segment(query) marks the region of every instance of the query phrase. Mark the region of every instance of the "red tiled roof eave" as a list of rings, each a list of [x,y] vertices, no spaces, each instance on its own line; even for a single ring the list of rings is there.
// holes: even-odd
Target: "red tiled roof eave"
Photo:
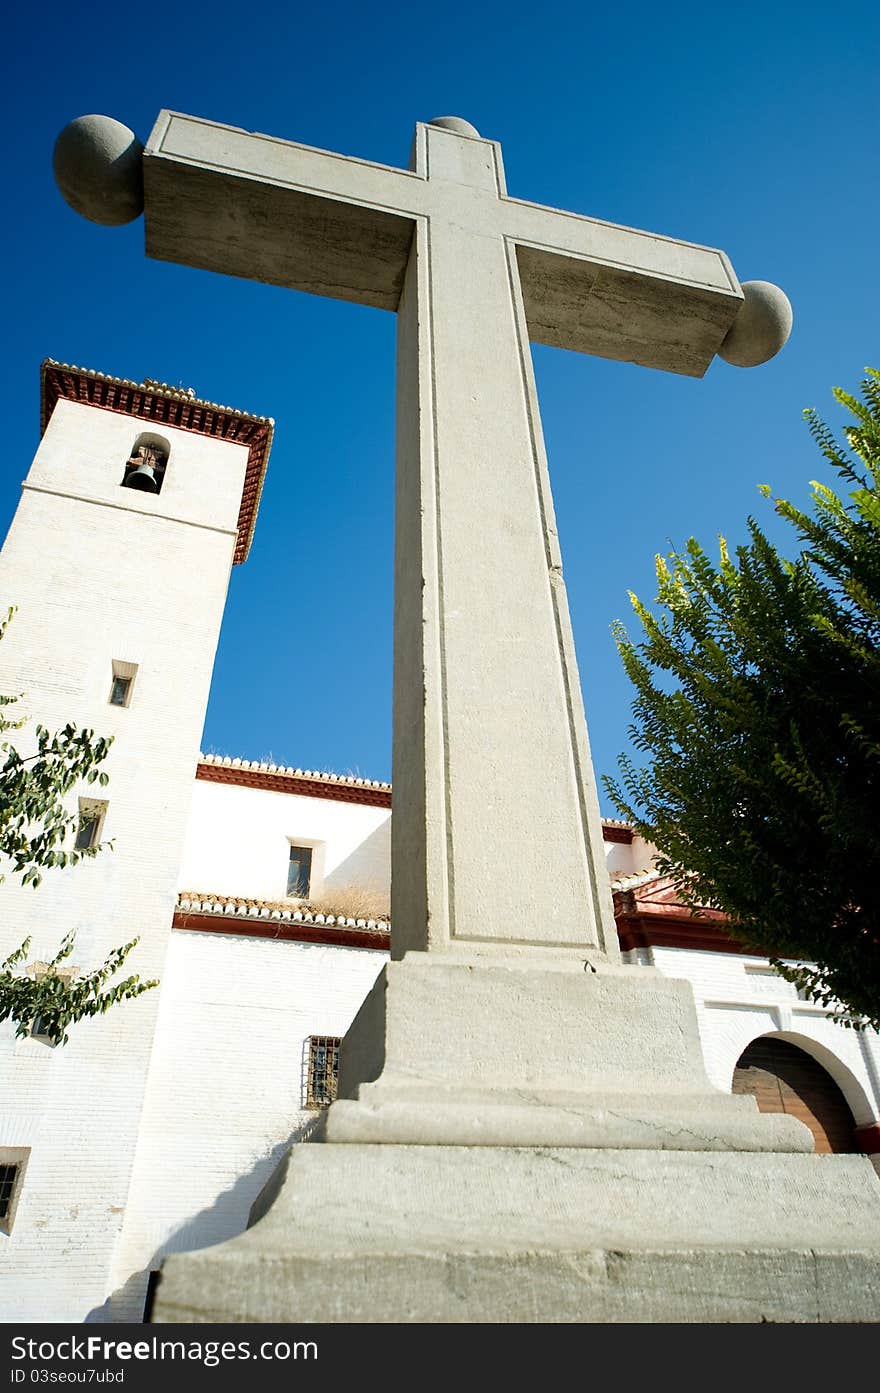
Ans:
[[[355,784],[341,779],[332,782],[324,779],[311,779],[298,775],[200,761],[196,769],[196,779],[239,786],[386,808],[391,808],[391,787],[375,787],[367,783]]]
[[[677,914],[661,914],[616,912],[615,917],[621,951],[626,952],[637,948],[664,947],[755,956],[755,952],[727,934],[721,925],[701,920],[681,909]]]
[[[195,911],[175,910],[172,922],[173,929],[253,937],[283,941],[290,941],[369,949],[386,952],[390,950],[390,931],[386,928],[364,929],[302,921],[276,921]]]

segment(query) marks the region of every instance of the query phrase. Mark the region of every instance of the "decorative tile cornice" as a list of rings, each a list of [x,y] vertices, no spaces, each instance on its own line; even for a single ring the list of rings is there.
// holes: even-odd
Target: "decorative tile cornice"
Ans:
[[[233,560],[237,565],[246,559],[253,534],[274,428],[274,420],[197,398],[193,392],[149,379],[141,383],[46,359],[41,366],[41,436],[60,398],[131,416],[137,419],[247,446],[248,458],[238,522],[238,539]]]
[[[651,868],[647,868],[636,872],[623,874],[612,877],[611,882],[612,893],[633,891],[661,879],[659,872]]]
[[[390,928],[390,920],[384,916],[368,919],[334,914],[330,911],[316,911],[289,901],[274,901],[202,892],[187,892],[178,894],[177,909],[182,912],[219,914],[229,917],[253,918],[278,922],[326,924],[387,933]]]
[[[666,947],[739,954],[754,956],[754,949],[748,949],[727,932],[728,917],[721,911],[706,907],[696,912],[679,898],[677,881],[651,867],[637,872],[613,877],[611,884],[616,925],[622,952],[645,947]]]
[[[200,755],[196,771],[196,779],[280,792],[391,808],[391,784],[357,777],[276,765],[272,763],[252,761],[215,755]]]
[[[179,894],[172,927],[178,929],[372,949],[386,951],[390,949],[390,923],[386,918],[367,919],[297,908],[288,901],[268,901],[204,893],[187,892]]]
[[[634,829],[627,823],[621,820],[612,818],[602,818],[603,839],[607,842],[631,845],[635,836]]]

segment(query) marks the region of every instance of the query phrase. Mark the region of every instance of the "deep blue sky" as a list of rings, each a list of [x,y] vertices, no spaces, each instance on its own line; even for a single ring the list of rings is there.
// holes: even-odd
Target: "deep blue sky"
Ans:
[[[414,121],[453,112],[502,142],[510,194],[725,249],[741,279],[776,280],[794,302],[795,328],[789,346],[771,364],[744,372],[716,360],[702,382],[539,347],[534,354],[591,738],[598,772],[612,772],[626,739],[630,694],[608,631],[612,618],[628,614],[627,589],[653,599],[653,554],[694,534],[710,546],[719,531],[739,541],[750,511],[776,527],[757,483],[803,501],[811,477],[829,478],[800,418],[808,404],[842,422],[829,389],[858,384],[864,364],[880,364],[880,295],[877,272],[880,28],[877,6],[705,5],[476,4],[180,5],[165,9],[84,9],[51,2],[38,8],[16,6],[6,24],[3,417],[0,523],[4,533],[37,442],[39,362],[45,355],[138,380],[146,376],[194,387],[199,395],[277,419],[277,435],[250,560],[234,571],[204,736],[205,750],[390,778],[392,510],[395,323],[393,315],[145,260],[142,221],[121,229],[102,229],[75,217],[54,189],[50,157],[57,130],[78,114],[105,111],[147,136],[162,106],[390,164],[406,164]]]

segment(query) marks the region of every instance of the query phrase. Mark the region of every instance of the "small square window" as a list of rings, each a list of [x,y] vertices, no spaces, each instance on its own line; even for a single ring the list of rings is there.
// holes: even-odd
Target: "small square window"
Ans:
[[[75,850],[84,850],[92,848],[97,843],[98,821],[98,814],[93,810],[80,813],[80,820],[75,843]]]
[[[312,847],[291,846],[289,863],[287,887],[286,893],[288,897],[305,898],[309,895],[312,869]]]
[[[43,1042],[54,1046],[56,1042],[48,1030],[46,1021],[43,1016],[38,1014],[32,1021],[30,1029],[30,1036]]]
[[[82,851],[90,849],[96,846],[99,840],[102,827],[107,808],[107,803],[88,799],[79,799],[79,823],[74,845],[75,850]]]
[[[322,1108],[330,1106],[337,1096],[339,1052],[342,1037],[312,1036],[308,1040],[309,1051],[306,1108]]]
[[[124,677],[114,677],[110,699],[110,704],[125,707],[127,703],[128,694],[132,679]]]
[[[132,662],[113,659],[112,664],[112,674],[109,698],[109,704],[125,708],[130,705],[134,684],[138,669],[138,665]]]
[[[10,1234],[15,1217],[15,1213],[20,1197],[28,1158],[30,1153],[28,1148],[1,1148],[0,1153],[0,1233]]]

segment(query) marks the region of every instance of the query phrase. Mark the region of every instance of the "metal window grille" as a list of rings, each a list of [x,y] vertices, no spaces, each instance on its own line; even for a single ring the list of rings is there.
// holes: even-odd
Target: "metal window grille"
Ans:
[[[309,1038],[309,1055],[306,1106],[310,1108],[321,1108],[329,1106],[335,1099],[337,1092],[339,1047],[341,1043],[341,1037],[313,1036]]]
[[[11,1164],[0,1164],[0,1220],[6,1219],[9,1214],[19,1166]]]

